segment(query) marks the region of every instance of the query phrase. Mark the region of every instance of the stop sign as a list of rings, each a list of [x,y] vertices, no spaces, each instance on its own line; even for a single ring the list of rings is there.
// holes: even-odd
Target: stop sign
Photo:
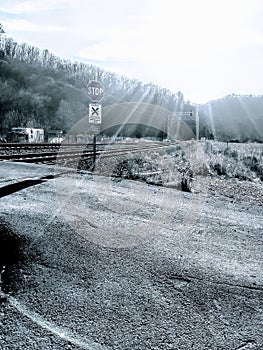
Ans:
[[[103,86],[100,82],[96,81],[92,81],[87,85],[88,95],[89,99],[93,102],[99,102],[104,96],[104,94],[105,90]]]

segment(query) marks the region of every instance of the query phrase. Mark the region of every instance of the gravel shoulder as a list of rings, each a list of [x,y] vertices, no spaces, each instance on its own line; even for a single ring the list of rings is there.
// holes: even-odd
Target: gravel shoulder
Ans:
[[[9,255],[16,258],[8,260],[1,274],[0,317],[0,348],[9,350],[28,349],[89,349],[94,350],[125,349],[186,349],[263,349],[262,295],[263,291],[262,230],[263,226],[262,207],[262,184],[201,176],[196,179],[193,193],[185,193],[175,189],[149,185],[143,182],[72,173],[64,175],[15,192],[1,199],[1,236]],[[41,177],[52,174],[52,168],[45,166],[19,165],[21,178]],[[13,181],[18,170],[18,164],[4,163],[0,171],[1,187]],[[11,237],[8,243],[5,237]]]

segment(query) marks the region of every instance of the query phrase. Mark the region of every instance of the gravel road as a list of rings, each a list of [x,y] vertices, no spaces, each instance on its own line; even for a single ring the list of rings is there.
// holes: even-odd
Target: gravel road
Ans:
[[[1,279],[0,310],[0,349],[6,350],[53,349],[125,350],[136,349],[177,350],[202,349],[242,350],[263,348],[262,297],[263,293],[262,229],[262,184],[199,177],[192,193],[185,193],[175,189],[148,185],[143,182],[72,173],[49,179],[6,195],[1,200],[0,247]],[[29,178],[40,178],[53,173],[49,166],[2,163],[0,172],[1,188]],[[19,169],[20,179],[14,178]]]

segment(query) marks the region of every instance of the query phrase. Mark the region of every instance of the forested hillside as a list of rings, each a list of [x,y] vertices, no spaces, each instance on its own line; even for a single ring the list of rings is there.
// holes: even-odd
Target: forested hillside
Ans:
[[[6,36],[0,24],[0,134],[4,135],[12,126],[24,126],[60,129],[66,132],[80,119],[87,114],[88,103],[87,88],[88,81],[98,80],[104,85],[106,92],[103,102],[104,106],[119,102],[145,102],[161,106],[173,112],[194,111],[195,107],[190,102],[185,100],[182,92],[173,93],[167,89],[155,85],[151,83],[145,84],[137,80],[124,77],[92,65],[60,58],[54,55],[47,50],[42,51],[25,43],[19,44]],[[200,122],[200,136],[211,137],[224,141],[233,139],[241,141],[258,141],[263,142],[263,96],[238,96],[233,94],[222,99],[216,100],[199,106]],[[195,117],[185,116],[184,121],[195,131]]]
[[[252,141],[263,142],[263,95],[259,96],[245,95],[237,95],[233,94],[208,103],[202,106],[200,110],[201,122],[201,134],[206,134],[212,132],[215,138],[222,141],[235,140],[242,142]]]
[[[106,92],[103,102],[104,106],[118,102],[124,102],[134,101],[147,102],[160,105],[172,111],[184,108],[192,109],[190,105],[184,103],[184,98],[181,92],[174,94],[167,90],[150,83],[144,84],[137,80],[133,80],[99,68],[93,65],[58,58],[47,50],[41,51],[37,48],[26,44],[18,44],[10,38],[2,36],[1,41],[0,82],[0,126],[3,133],[13,126],[26,126],[62,129],[66,131],[87,113],[88,104],[87,87],[88,82],[92,80],[98,80],[104,85]]]

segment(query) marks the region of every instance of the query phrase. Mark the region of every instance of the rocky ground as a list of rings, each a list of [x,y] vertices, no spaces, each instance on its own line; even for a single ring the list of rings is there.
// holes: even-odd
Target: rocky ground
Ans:
[[[172,187],[155,186],[139,181],[72,172],[52,178],[53,168],[39,165],[15,164],[11,163],[1,163],[0,171],[1,189],[0,263],[1,267],[0,324],[0,349],[14,350],[23,349],[88,349],[93,350],[164,349],[221,349],[242,350],[263,348],[263,317],[262,230],[263,226],[262,207],[263,196],[262,183],[228,179],[200,174],[194,178],[191,194]],[[16,183],[29,179],[44,179],[37,183],[26,183],[24,190]],[[56,167],[57,174],[62,174],[62,169]]]

